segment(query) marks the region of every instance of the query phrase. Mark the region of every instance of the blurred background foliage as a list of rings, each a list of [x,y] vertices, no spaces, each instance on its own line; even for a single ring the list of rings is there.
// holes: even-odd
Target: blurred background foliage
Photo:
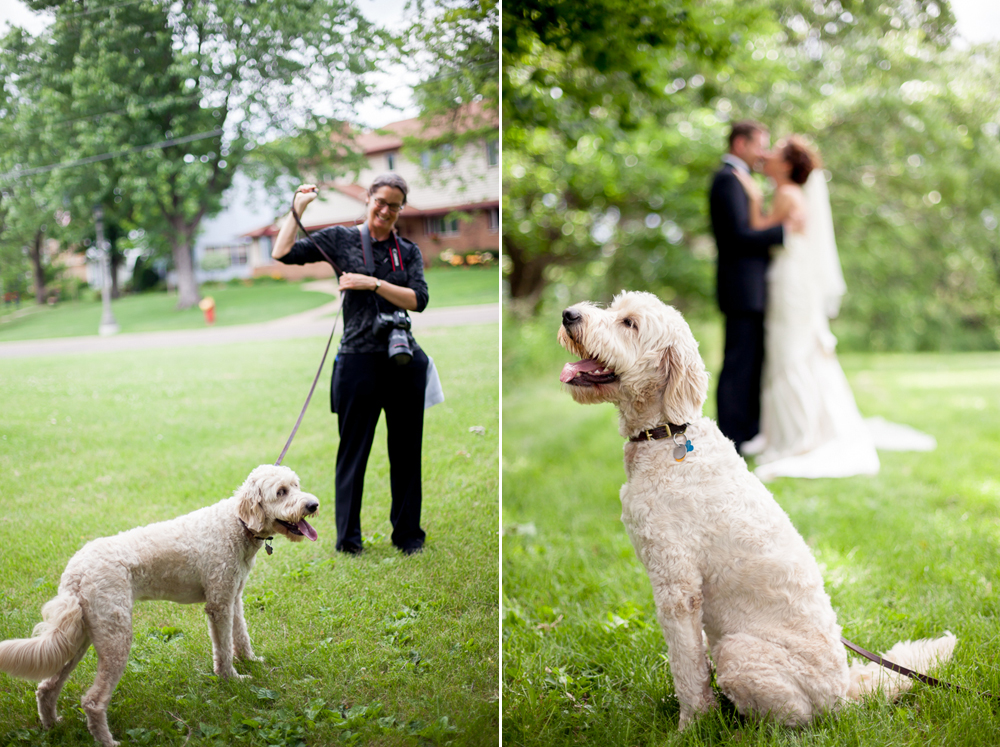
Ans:
[[[715,249],[708,222],[707,189],[725,147],[730,122],[749,117],[769,125],[773,142],[788,132],[802,133],[818,145],[828,175],[837,239],[849,291],[834,327],[842,349],[875,350],[996,349],[1000,344],[1000,100],[1000,48],[997,44],[962,48],[952,43],[955,19],[946,0],[791,2],[764,1],[695,3],[689,0],[517,0],[503,3],[503,275],[515,333],[571,302],[586,299],[605,301],[622,288],[650,290],[690,315],[713,318]]]

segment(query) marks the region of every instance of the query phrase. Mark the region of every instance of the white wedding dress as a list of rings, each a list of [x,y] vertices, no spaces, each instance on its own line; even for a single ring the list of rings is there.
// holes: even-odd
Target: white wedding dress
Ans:
[[[811,478],[877,474],[880,464],[876,448],[903,450],[927,450],[935,447],[934,438],[914,429],[880,420],[870,423],[862,418],[835,352],[836,340],[830,329],[829,318],[837,315],[845,287],[836,247],[824,172],[815,170],[803,188],[809,214],[803,234],[786,230],[784,247],[775,254],[768,270],[768,300],[765,318],[765,360],[762,377],[761,410],[761,437],[755,441],[764,447],[757,458],[756,474],[765,481],[780,476]]]

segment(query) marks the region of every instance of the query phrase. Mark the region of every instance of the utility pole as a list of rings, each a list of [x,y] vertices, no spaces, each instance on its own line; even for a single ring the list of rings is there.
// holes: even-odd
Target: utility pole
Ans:
[[[104,239],[103,220],[103,208],[98,204],[94,209],[96,233],[102,281],[102,299],[103,311],[98,334],[105,336],[116,334],[121,330],[111,309],[111,282],[108,253],[109,248]]]

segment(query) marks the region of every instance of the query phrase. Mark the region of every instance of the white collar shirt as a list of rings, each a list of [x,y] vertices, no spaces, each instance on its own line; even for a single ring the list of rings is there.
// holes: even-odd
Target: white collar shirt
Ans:
[[[748,174],[752,172],[747,163],[740,158],[730,153],[728,153],[723,156],[722,161]]]

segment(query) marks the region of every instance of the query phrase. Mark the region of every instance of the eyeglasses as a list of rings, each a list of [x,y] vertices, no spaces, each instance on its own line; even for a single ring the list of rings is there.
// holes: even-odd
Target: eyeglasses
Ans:
[[[386,208],[392,213],[398,213],[402,210],[403,206],[402,204],[389,203],[376,196],[374,200],[376,211],[379,211]]]

